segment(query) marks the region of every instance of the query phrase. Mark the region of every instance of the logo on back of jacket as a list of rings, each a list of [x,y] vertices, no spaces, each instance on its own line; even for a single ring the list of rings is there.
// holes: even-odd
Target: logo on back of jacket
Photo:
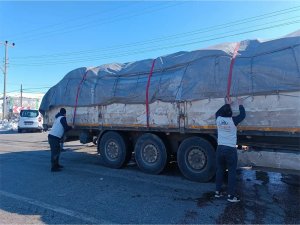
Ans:
[[[218,127],[222,130],[226,131],[230,131],[231,129],[231,127],[227,121],[221,119],[221,120],[218,121]]]

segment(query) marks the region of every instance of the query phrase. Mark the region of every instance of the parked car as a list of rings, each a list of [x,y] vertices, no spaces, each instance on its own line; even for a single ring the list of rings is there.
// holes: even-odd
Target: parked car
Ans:
[[[43,129],[43,120],[42,116],[39,112],[38,110],[21,110],[18,125],[18,132],[20,133],[23,131],[29,131],[35,130],[42,131]]]

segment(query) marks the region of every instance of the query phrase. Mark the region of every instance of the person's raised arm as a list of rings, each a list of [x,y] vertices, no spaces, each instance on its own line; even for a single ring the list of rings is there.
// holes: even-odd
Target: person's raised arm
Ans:
[[[244,108],[242,99],[238,98],[239,110],[240,111],[239,115],[232,118],[235,125],[236,126],[245,119],[246,115],[245,108]]]

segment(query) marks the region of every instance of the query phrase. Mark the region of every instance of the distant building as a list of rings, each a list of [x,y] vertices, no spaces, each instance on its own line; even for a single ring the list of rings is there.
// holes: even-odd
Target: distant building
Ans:
[[[20,93],[11,93],[6,95],[6,114],[8,118],[10,118],[15,116],[19,116],[20,111],[23,109],[39,109],[40,104],[44,94],[35,94],[23,93],[22,95],[22,99]],[[2,118],[3,108],[3,98],[1,95],[0,100],[0,118]]]

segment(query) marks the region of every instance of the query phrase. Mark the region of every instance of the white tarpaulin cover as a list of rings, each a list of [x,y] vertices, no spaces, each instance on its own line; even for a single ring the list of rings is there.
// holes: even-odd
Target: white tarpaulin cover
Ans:
[[[225,43],[208,48],[189,52],[180,52],[156,58],[149,88],[149,103],[159,100],[166,102],[199,100],[207,98],[221,98],[226,96],[228,79],[231,60],[237,43]],[[51,107],[68,106],[75,106],[77,101],[77,106],[107,105],[113,103],[128,103],[133,104],[146,102],[146,88],[153,61],[153,58],[139,61],[127,63],[113,63],[91,68],[82,67],[69,72],[59,83],[54,86],[45,94],[40,107],[41,112],[48,111]],[[300,91],[300,30],[291,35],[270,41],[246,40],[241,42],[233,69],[231,87],[231,96],[270,94],[285,91]]]

